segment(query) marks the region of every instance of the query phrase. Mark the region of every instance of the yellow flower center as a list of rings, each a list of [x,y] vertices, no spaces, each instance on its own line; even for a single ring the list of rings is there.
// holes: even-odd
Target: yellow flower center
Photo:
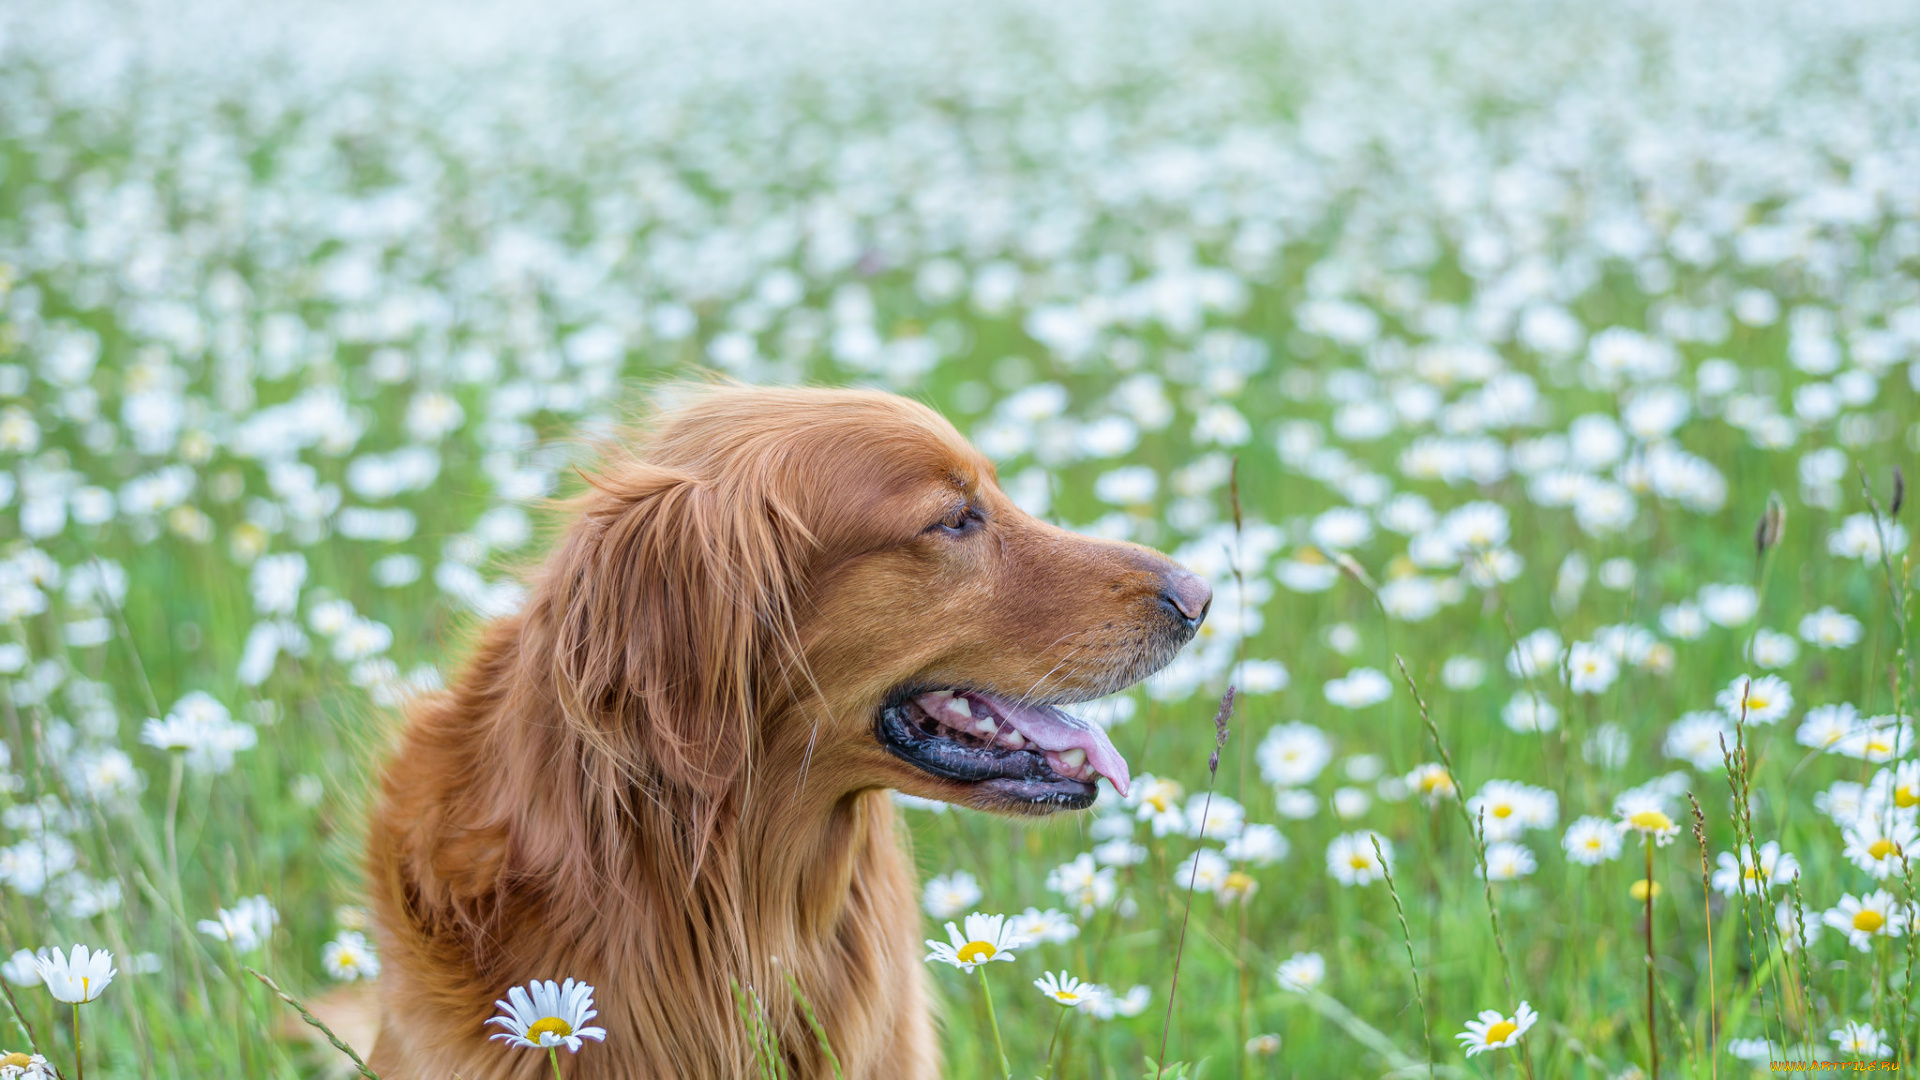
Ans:
[[[1349,863],[1352,868],[1356,870],[1364,870],[1369,868],[1371,864],[1370,860],[1363,855],[1357,853],[1349,856]]]
[[[0,1058],[0,1066],[18,1067],[23,1069],[32,1066],[32,1058],[24,1052],[11,1052]]]
[[[1904,786],[1896,788],[1894,795],[1895,804],[1902,808],[1910,808],[1920,804],[1920,787],[1914,786]]]
[[[1749,695],[1747,699],[1747,704],[1750,710],[1755,711],[1762,711],[1769,707],[1770,703],[1769,699],[1763,695]]]
[[[1881,930],[1887,920],[1879,912],[1868,909],[1863,909],[1854,916],[1852,922],[1855,929],[1868,933],[1875,933]]]
[[[538,1044],[543,1034],[550,1033],[563,1038],[572,1035],[572,1028],[566,1021],[556,1017],[549,1017],[538,1020],[528,1027],[525,1037],[530,1041]]]
[[[1076,991],[1060,990],[1053,995],[1058,1002],[1069,1004],[1074,1003],[1080,1000],[1080,996]]]
[[[1889,740],[1877,737],[1869,737],[1865,748],[1869,753],[1878,754],[1891,754],[1894,748]]]
[[[978,963],[991,960],[998,950],[993,944],[983,941],[974,941],[968,943],[956,952],[957,959],[965,963]]]
[[[1650,832],[1670,830],[1674,827],[1672,819],[1662,811],[1655,809],[1638,811],[1629,817],[1629,824],[1637,829]]]
[[[1889,839],[1881,838],[1868,847],[1868,853],[1876,860],[1883,860],[1899,851],[1898,847]]]
[[[1750,866],[1745,869],[1744,874],[1745,878],[1749,880],[1757,880],[1759,876],[1759,868]]]
[[[1509,817],[1513,814],[1514,810],[1512,806],[1503,804],[1492,808],[1492,813],[1494,817],[1503,819]]]
[[[1227,875],[1223,884],[1223,889],[1229,893],[1236,894],[1247,892],[1256,884],[1251,876],[1241,871],[1233,871]]]
[[[1645,902],[1649,897],[1649,886],[1651,889],[1651,896],[1657,898],[1661,891],[1660,885],[1656,882],[1651,883],[1645,879],[1634,881],[1630,887],[1630,896],[1636,901]]]
[[[1490,1026],[1487,1030],[1485,1040],[1488,1045],[1500,1043],[1512,1036],[1519,1029],[1513,1021],[1503,1020]]]

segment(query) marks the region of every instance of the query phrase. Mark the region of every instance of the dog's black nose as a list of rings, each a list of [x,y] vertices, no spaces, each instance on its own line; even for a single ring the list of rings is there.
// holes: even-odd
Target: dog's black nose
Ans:
[[[1197,626],[1203,621],[1209,609],[1213,593],[1210,584],[1200,575],[1184,569],[1175,569],[1165,575],[1163,599],[1191,624]]]

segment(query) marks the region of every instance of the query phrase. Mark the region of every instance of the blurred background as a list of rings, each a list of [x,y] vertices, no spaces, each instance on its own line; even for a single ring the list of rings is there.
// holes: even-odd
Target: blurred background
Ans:
[[[358,821],[368,771],[395,706],[440,684],[469,626],[520,603],[514,568],[539,557],[546,500],[662,378],[710,371],[753,382],[880,385],[928,401],[995,459],[1011,496],[1056,523],[1157,546],[1211,577],[1220,599],[1201,639],[1145,688],[1089,707],[1145,778],[1076,822],[1032,827],[919,804],[903,808],[927,885],[928,932],[974,909],[1020,915],[1039,942],[993,978],[1017,1074],[1135,1078],[1164,1055],[1218,1077],[1514,1073],[1618,1077],[1647,1069],[1650,1021],[1670,1075],[1736,1075],[1777,1058],[1887,1060],[1912,1051],[1915,805],[1905,529],[1892,471],[1920,446],[1920,12],[1909,3],[1225,2],[551,4],[114,2],[0,5],[0,765],[0,925],[9,993],[0,1049],[36,1048],[70,1076],[69,1010],[40,988],[32,951],[77,942],[113,949],[121,975],[86,1012],[88,1073],[104,1077],[321,1076],[340,1061],[273,1034],[289,1013],[239,969],[251,963],[305,996],[378,971],[358,901]],[[974,980],[935,970],[950,1076],[989,1074],[989,1026]],[[1516,1019],[1523,998],[1540,1014],[1512,1046],[1469,1057],[1454,1036],[1482,1009]],[[1641,868],[1646,806],[1685,823],[1692,791],[1708,819]],[[1209,716],[1229,680],[1245,693],[1209,805]],[[1060,967],[1102,988],[1069,1013],[1026,985]],[[1783,522],[1757,557],[1754,529],[1774,496]],[[1185,968],[1171,1015],[1168,982],[1183,919]],[[1660,1000],[1645,998],[1649,917]],[[1727,775],[1720,740],[1749,756]]]

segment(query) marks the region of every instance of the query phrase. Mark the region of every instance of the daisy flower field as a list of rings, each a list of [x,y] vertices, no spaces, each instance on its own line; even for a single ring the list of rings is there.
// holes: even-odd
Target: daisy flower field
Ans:
[[[1783,1061],[1920,1061],[1920,767],[1911,494],[1920,446],[1920,12],[1880,1],[1629,4],[1183,0],[666,5],[66,0],[0,9],[0,980],[0,1075],[71,1076],[80,1022],[88,1076],[334,1077],[340,1063],[247,968],[307,1000],[381,976],[360,882],[361,813],[386,717],[447,673],[477,621],[512,611],[589,446],[676,377],[885,387],[934,405],[996,463],[1007,495],[1049,522],[1160,548],[1210,581],[1217,601],[1192,645],[1139,687],[1078,707],[1142,773],[1082,815],[1019,823],[904,797],[948,1076],[1483,1076],[1743,1076]],[[639,1008],[554,972],[500,992],[499,1053],[555,1072],[604,1052],[599,1025]],[[1230,685],[1236,696],[1224,747],[1209,722]]]

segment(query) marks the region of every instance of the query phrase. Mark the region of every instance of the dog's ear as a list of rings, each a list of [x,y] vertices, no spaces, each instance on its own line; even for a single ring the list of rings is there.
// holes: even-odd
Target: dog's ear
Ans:
[[[604,751],[631,777],[667,782],[706,796],[722,793],[745,764],[753,744],[756,680],[788,657],[797,560],[812,542],[798,518],[751,476],[716,486],[680,470],[628,463],[592,479],[592,489],[574,503],[581,514],[549,570],[548,587],[556,623],[554,663],[568,723]]]

